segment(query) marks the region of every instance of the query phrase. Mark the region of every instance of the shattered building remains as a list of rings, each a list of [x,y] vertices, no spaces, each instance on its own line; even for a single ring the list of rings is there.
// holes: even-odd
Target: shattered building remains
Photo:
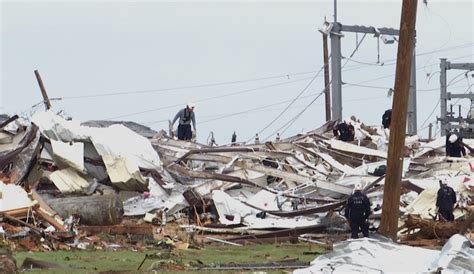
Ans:
[[[100,233],[148,235],[155,238],[168,224],[175,224],[187,237],[175,237],[176,241],[198,244],[208,243],[241,244],[283,241],[312,241],[327,245],[347,239],[348,225],[341,212],[355,185],[360,182],[372,203],[371,230],[376,231],[380,223],[389,130],[365,125],[354,117],[345,120],[355,128],[355,141],[345,143],[333,137],[334,120],[314,130],[274,142],[214,146],[176,140],[163,131],[158,133],[136,124],[99,121],[84,123],[65,119],[50,110],[36,113],[29,120],[17,116],[0,118],[0,231],[12,249],[42,251],[77,248],[115,248],[119,245],[98,240],[93,236]],[[444,154],[445,138],[421,141],[418,136],[408,136],[405,141],[402,193],[400,204],[399,243],[433,248],[444,244],[461,246],[471,263],[456,265],[443,263],[446,245],[440,252],[423,249],[431,260],[419,269],[423,272],[437,257],[439,261],[435,268],[472,270],[472,225],[474,182],[474,158],[448,158]],[[400,246],[374,239],[360,239],[336,244],[333,252],[314,261],[310,271],[320,272],[331,265],[352,260],[347,250],[361,250],[356,256],[369,256],[362,250],[371,248],[388,250],[403,249],[410,255],[414,247]],[[454,213],[456,220],[450,223],[436,221],[436,196],[440,180],[446,180],[455,191],[458,199]],[[341,272],[366,269],[346,263],[341,266]],[[372,269],[390,270],[390,266],[366,265]],[[474,146],[474,139],[464,139],[465,144]],[[192,238],[200,233],[201,239]]]

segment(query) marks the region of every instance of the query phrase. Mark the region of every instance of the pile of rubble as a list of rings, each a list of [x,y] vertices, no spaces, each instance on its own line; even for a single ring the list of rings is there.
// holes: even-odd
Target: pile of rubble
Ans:
[[[236,245],[249,242],[301,240],[313,241],[324,240],[340,241],[347,238],[348,225],[340,213],[355,185],[361,182],[372,203],[371,229],[376,230],[380,222],[389,133],[387,129],[366,126],[354,117],[347,119],[355,128],[355,142],[343,142],[333,136],[334,122],[329,122],[316,130],[274,142],[250,145],[235,143],[224,146],[215,146],[175,140],[163,131],[158,133],[137,124],[98,121],[81,124],[74,120],[68,120],[51,111],[35,113],[28,121],[17,116],[0,118],[0,231],[12,249],[47,250],[93,247],[98,248],[113,248],[118,245],[93,236],[101,233],[149,235],[151,241],[171,223],[192,235],[196,232],[218,235],[200,239]],[[441,137],[432,141],[423,141],[416,136],[406,137],[400,212],[400,239],[413,245],[441,246],[451,235],[461,232],[471,238],[474,184],[474,158],[447,159],[444,155],[445,138]],[[446,180],[459,196],[455,211],[456,222],[437,225],[435,203],[439,180]],[[474,140],[463,140],[469,145],[474,145]]]

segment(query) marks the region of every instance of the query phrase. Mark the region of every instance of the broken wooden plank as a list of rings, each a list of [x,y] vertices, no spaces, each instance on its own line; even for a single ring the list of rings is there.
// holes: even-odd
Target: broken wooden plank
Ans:
[[[97,226],[79,226],[78,229],[83,232],[87,233],[87,235],[93,235],[103,233],[112,234],[125,235],[129,234],[138,235],[153,235],[153,226],[149,224],[128,224],[126,225],[119,225]]]
[[[217,242],[229,245],[236,246],[241,246],[243,245],[227,241],[220,239],[219,239],[212,237],[206,237],[206,239],[216,242]]]
[[[53,216],[52,216],[45,210],[39,206],[40,207],[34,207],[34,210],[45,220],[56,229],[59,231],[66,231],[66,229],[63,224],[63,223],[58,220]]]

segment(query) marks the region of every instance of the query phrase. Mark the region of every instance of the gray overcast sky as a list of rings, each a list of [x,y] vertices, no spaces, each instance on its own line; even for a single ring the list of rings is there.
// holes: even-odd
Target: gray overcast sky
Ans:
[[[332,22],[333,1],[281,2],[253,1],[231,2],[173,2],[151,1],[140,2],[74,1],[1,1],[1,82],[0,105],[6,113],[28,113],[33,105],[41,101],[40,93],[32,70],[39,69],[51,98],[63,97],[62,101],[53,101],[54,109],[64,109],[69,115],[80,120],[101,119],[133,120],[158,129],[167,127],[167,120],[189,101],[195,102],[199,141],[204,142],[211,130],[215,132],[218,143],[228,143],[233,130],[237,131],[239,141],[246,140],[276,117],[289,102],[277,104],[292,99],[306,86],[322,65],[322,38],[317,29],[326,17]],[[417,20],[417,89],[435,89],[439,87],[439,59],[444,57],[457,62],[474,62],[473,1],[428,0],[428,7],[419,2]],[[385,65],[377,65],[377,40],[369,35],[352,58],[365,64],[349,61],[344,68],[343,81],[381,87],[391,87],[394,83],[395,64],[397,45],[380,45],[380,59]],[[338,20],[344,24],[352,24],[399,28],[401,1],[348,1],[338,1]],[[368,124],[379,124],[384,110],[390,108],[392,98],[387,97],[387,90],[346,85],[343,89],[343,116],[355,115]],[[316,128],[324,122],[324,97],[320,96],[283,135],[287,136]],[[264,138],[285,124],[313,100],[323,88],[322,73],[287,112],[260,136]],[[418,92],[418,127],[430,115],[439,99],[439,90]],[[355,34],[346,34],[342,41],[343,56],[349,56],[355,48],[356,40]],[[452,92],[465,92],[474,79],[469,79],[453,80]],[[80,96],[112,93],[132,92],[124,95],[76,98]],[[449,79],[457,76],[460,71],[449,71]],[[437,108],[428,121],[434,121],[439,112]],[[209,85],[223,82],[235,82],[231,84]],[[229,116],[239,112],[246,113]]]

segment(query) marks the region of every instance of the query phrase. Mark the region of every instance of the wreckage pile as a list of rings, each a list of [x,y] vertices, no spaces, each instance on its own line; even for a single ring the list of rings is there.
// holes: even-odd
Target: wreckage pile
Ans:
[[[250,145],[235,143],[224,146],[213,146],[176,140],[162,131],[158,133],[136,124],[98,121],[81,124],[75,120],[65,119],[51,111],[35,113],[28,121],[17,116],[0,118],[0,231],[12,249],[47,250],[94,247],[99,248],[113,248],[119,245],[106,242],[94,236],[101,233],[149,235],[152,241],[170,223],[193,236],[194,232],[219,234],[200,240],[237,244],[253,242],[328,239],[335,241],[346,239],[348,226],[340,213],[355,184],[361,182],[372,203],[371,229],[376,230],[380,221],[389,130],[365,125],[353,117],[347,120],[354,126],[356,141],[344,142],[333,137],[333,122],[329,122],[316,130],[275,142]],[[474,158],[447,159],[444,155],[444,137],[431,141],[423,141],[416,136],[406,137],[400,215],[400,236],[404,242],[422,246],[440,246],[452,235],[461,232],[471,238],[474,184]],[[454,214],[458,223],[435,223],[436,209],[435,202],[439,180],[446,180],[459,196]],[[474,145],[474,140],[463,140],[470,145]]]

